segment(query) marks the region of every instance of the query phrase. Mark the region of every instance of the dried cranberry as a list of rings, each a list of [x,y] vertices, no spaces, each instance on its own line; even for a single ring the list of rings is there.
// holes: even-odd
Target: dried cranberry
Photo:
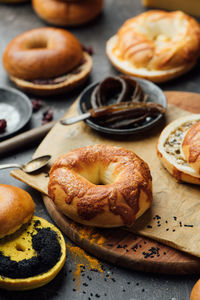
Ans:
[[[7,124],[7,123],[5,119],[0,119],[0,133],[3,133],[5,131]]]
[[[32,104],[33,112],[37,112],[43,105],[43,101],[39,99],[37,100],[38,99],[33,99],[31,100]]]
[[[53,114],[52,110],[48,109],[43,113],[42,123],[43,125],[53,120]]]
[[[82,45],[83,51],[87,52],[88,54],[92,56],[94,53],[94,51],[92,47],[91,46],[87,46],[87,47],[83,45],[83,47]]]

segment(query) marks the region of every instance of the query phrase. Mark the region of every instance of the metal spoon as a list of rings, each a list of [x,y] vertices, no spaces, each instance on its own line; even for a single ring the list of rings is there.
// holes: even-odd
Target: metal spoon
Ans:
[[[22,170],[27,173],[31,173],[40,169],[46,165],[47,165],[52,156],[49,155],[46,155],[33,159],[24,165],[22,164],[17,164],[13,163],[9,164],[0,165],[0,171],[1,169],[12,168],[18,168]]]
[[[69,125],[74,124],[80,121],[82,121],[90,117],[91,117],[91,113],[89,112],[82,114],[77,116],[64,119],[59,122],[63,125]]]

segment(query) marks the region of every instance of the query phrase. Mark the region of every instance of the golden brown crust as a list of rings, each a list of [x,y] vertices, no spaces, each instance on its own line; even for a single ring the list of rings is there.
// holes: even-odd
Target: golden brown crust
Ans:
[[[199,300],[200,298],[200,280],[198,280],[194,286],[190,295],[190,300]]]
[[[25,191],[17,187],[12,186],[4,184],[0,184],[0,238],[1,238],[14,232],[24,224],[27,223],[34,213],[35,207],[34,203],[30,195]]]
[[[198,122],[192,126],[188,131],[183,141],[182,146],[183,151],[186,159],[187,160],[189,165],[200,175],[200,122]]]
[[[92,59],[90,55],[84,52],[84,56],[83,57],[85,61],[84,64],[76,68],[80,69],[80,72],[76,72],[68,73],[65,80],[55,84],[38,84],[30,81],[26,81],[12,76],[10,79],[22,90],[28,93],[35,95],[43,96],[54,95],[62,94],[70,91],[80,86],[85,83],[85,82],[88,78],[92,69]]]
[[[14,38],[7,46],[3,56],[3,64],[9,75],[15,77],[26,80],[43,79],[55,77],[66,73],[70,71],[80,63],[83,56],[83,52],[82,47],[76,37],[66,30],[53,28],[39,28],[28,31]]]
[[[61,26],[75,26],[83,24],[88,22],[95,18],[101,11],[103,4],[103,0],[95,0],[73,1],[49,0],[32,0],[33,7],[37,14],[48,23]]]
[[[53,200],[55,204],[61,212],[76,221],[88,225],[102,227],[114,227],[133,224],[136,218],[149,208],[152,202],[152,180],[149,168],[146,163],[131,151],[121,148],[104,145],[95,145],[77,149],[57,159],[53,165],[50,172],[50,178],[48,187],[49,191],[49,195]]]
[[[116,36],[113,36],[107,43],[107,55],[116,68],[125,73],[128,74],[149,79],[155,82],[160,82],[168,80],[183,74],[192,68],[196,62],[200,54],[200,26],[194,19],[180,11],[172,12],[167,12],[155,10],[146,12],[128,20],[124,24],[119,30]]]

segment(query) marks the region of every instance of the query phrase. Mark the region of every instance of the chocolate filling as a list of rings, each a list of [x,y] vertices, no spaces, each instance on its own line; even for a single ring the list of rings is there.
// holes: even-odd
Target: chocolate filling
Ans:
[[[26,278],[34,276],[45,273],[55,266],[59,260],[61,256],[61,248],[58,239],[57,233],[50,228],[36,228],[40,223],[39,219],[34,225],[35,229],[37,230],[37,234],[33,235],[32,236],[30,232],[30,235],[32,239],[32,248],[36,251],[37,255],[29,259],[24,259],[18,262],[10,259],[10,257],[6,256],[0,251],[0,274],[2,277],[6,277],[15,279],[20,278]]]
[[[91,95],[90,100],[90,107],[86,107],[84,103],[83,108],[83,112],[89,111],[93,120],[95,117],[95,122],[101,126],[117,129],[131,128],[136,127],[144,123],[148,122],[159,115],[165,113],[164,107],[157,103],[151,102],[147,102],[148,97],[142,89],[138,82],[131,77],[123,75],[124,76],[114,77],[111,76],[106,78],[95,87]]]
[[[69,76],[75,75],[80,73],[82,70],[82,66],[86,63],[86,59],[84,58],[83,58],[80,63],[79,65],[69,72],[61,76],[53,78],[45,79],[40,79],[30,80],[33,84],[42,85],[47,85],[58,84],[62,82],[63,82],[69,78]]]

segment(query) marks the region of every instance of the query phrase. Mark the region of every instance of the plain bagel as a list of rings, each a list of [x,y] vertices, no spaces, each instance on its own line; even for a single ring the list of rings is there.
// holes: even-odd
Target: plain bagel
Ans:
[[[51,24],[62,26],[75,26],[83,24],[88,22],[92,20],[101,12],[103,4],[103,0],[84,0],[74,1],[52,0],[32,0],[33,6],[36,13],[43,19],[47,22]]]
[[[77,222],[91,226],[104,227],[116,227],[125,225],[128,226],[132,225],[138,217],[144,213],[151,205],[152,201],[152,179],[148,165],[140,158],[131,151],[121,148],[105,145],[94,145],[74,150],[62,156],[56,160],[51,169],[48,187],[49,195],[53,200],[57,208],[65,215]]]
[[[178,76],[186,72],[194,66],[200,54],[200,26],[193,18],[180,11],[170,12],[155,10],[151,10],[128,20],[124,24],[119,30],[117,34],[110,38],[107,43],[106,51],[109,58],[115,67],[124,73],[148,79],[156,82],[160,82],[168,80]]]
[[[49,95],[61,93],[72,89],[83,83],[88,77],[92,68],[92,58],[84,51],[82,46],[76,37],[66,30],[48,27],[50,28],[39,28],[28,31],[19,35],[10,42],[6,48],[3,57],[3,64],[10,77],[19,87],[27,92],[40,95]]]

